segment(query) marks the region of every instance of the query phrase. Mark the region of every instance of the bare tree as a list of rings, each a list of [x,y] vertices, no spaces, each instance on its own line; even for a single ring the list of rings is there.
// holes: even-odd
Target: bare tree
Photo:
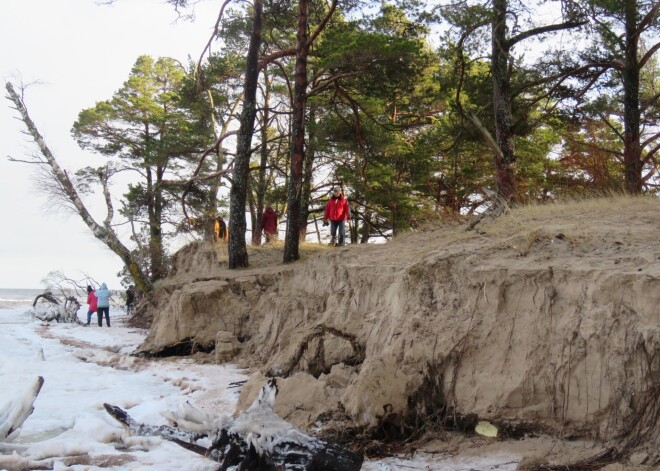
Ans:
[[[148,277],[141,269],[139,265],[134,259],[130,251],[121,241],[111,227],[112,216],[114,212],[111,201],[108,186],[107,172],[99,172],[98,176],[103,187],[104,194],[107,207],[107,215],[102,225],[96,222],[82,201],[74,185],[66,172],[62,169],[29,115],[22,97],[18,95],[11,83],[7,82],[8,99],[13,103],[27,129],[29,134],[37,145],[43,158],[34,162],[43,164],[49,173],[49,179],[55,183],[53,195],[63,201],[79,215],[95,237],[101,241],[111,250],[121,258],[135,282],[137,289],[144,293],[151,291],[153,287]]]

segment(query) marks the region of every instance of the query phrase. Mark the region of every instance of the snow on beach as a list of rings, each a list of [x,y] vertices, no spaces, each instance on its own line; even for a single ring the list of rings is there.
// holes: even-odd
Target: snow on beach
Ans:
[[[34,412],[28,417],[12,445],[22,447],[21,454],[33,460],[48,460],[54,469],[93,470],[103,469],[124,470],[209,470],[217,469],[217,464],[175,444],[158,438],[128,437],[121,426],[102,408],[105,401],[125,409],[139,422],[154,425],[167,424],[160,412],[175,410],[187,401],[199,408],[217,415],[233,414],[240,390],[230,387],[231,383],[247,379],[246,373],[230,365],[195,364],[190,358],[144,359],[129,356],[146,335],[146,331],[124,327],[124,314],[115,307],[111,308],[112,327],[84,326],[70,324],[44,323],[33,320],[28,313],[30,302],[7,299],[0,294],[0,407],[28,390],[40,375],[46,380],[34,405]],[[445,455],[417,454],[412,459],[396,458],[365,462],[363,470],[427,469],[432,470],[514,470],[520,457],[500,453],[484,457],[456,459]],[[87,462],[70,466],[67,458],[76,455],[90,455]],[[84,305],[77,314],[81,319],[86,313]],[[0,447],[0,452],[7,456],[11,451]],[[0,456],[0,470],[7,457]]]
[[[232,414],[239,390],[226,388],[230,383],[243,380],[245,376],[233,366],[195,365],[189,359],[143,360],[127,356],[143,339],[145,332],[122,327],[122,318],[111,312],[114,327],[87,327],[71,324],[44,324],[33,320],[21,309],[0,309],[0,404],[4,404],[29,389],[39,375],[45,379],[44,385],[34,405],[34,413],[25,421],[18,438],[12,443],[28,446],[28,453],[22,453],[34,460],[55,458],[55,469],[59,458],[72,455],[87,454],[97,458],[100,465],[107,462],[109,456],[122,457],[118,466],[86,466],[74,469],[206,470],[217,469],[217,464],[167,441],[153,438],[146,440],[126,440],[122,443],[123,429],[103,408],[104,401],[127,409],[137,421],[155,425],[167,423],[159,412],[174,410],[187,401],[194,404],[199,396],[206,407],[210,406],[219,414]]]

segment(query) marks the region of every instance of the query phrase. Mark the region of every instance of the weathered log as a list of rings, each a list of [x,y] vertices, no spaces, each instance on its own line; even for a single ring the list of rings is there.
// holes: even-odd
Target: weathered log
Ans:
[[[77,323],[83,323],[77,318],[77,313],[81,306],[75,297],[72,296],[66,297],[63,304],[49,291],[36,296],[33,305],[33,312],[35,317],[43,321],[49,322],[54,321],[58,322]],[[37,304],[40,298],[49,302],[51,304]]]
[[[13,440],[18,435],[18,431],[27,418],[30,416],[34,409],[33,405],[43,385],[44,379],[40,375],[30,388],[23,394],[8,402],[0,412],[0,441],[4,441],[8,442]]]
[[[59,305],[59,302],[52,293],[52,292],[48,291],[40,294],[36,296],[33,302],[33,307],[36,307],[36,305],[39,299],[43,297],[45,299],[54,304]]]
[[[179,428],[164,426],[152,426],[138,423],[129,416],[127,412],[116,406],[104,403],[104,408],[112,417],[123,425],[130,432],[135,435],[144,436],[156,436],[170,440],[179,440],[188,443],[193,443],[198,439],[206,437],[208,435],[188,432]]]
[[[272,408],[278,391],[276,380],[271,378],[263,387],[258,399],[245,411],[235,418],[225,417],[213,418],[187,404],[181,419],[169,414],[170,418],[176,426],[150,426],[137,423],[126,412],[115,406],[103,404],[107,411],[133,434],[158,436],[170,440],[190,450],[221,463],[220,470],[225,470],[233,466],[246,470],[273,470],[280,469],[303,470],[354,471],[360,469],[363,461],[363,455],[329,443],[307,434],[277,416]],[[206,436],[212,439],[212,445],[208,448],[196,444],[195,441]],[[177,425],[190,426],[197,431],[193,432],[180,429]],[[206,434],[199,432],[208,426]]]

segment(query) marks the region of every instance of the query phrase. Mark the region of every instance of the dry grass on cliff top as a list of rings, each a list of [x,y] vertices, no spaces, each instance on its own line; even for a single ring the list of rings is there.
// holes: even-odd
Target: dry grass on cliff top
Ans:
[[[529,205],[517,207],[498,217],[486,217],[471,230],[466,230],[474,218],[450,219],[439,216],[426,219],[425,223],[417,230],[400,235],[385,244],[349,245],[343,248],[334,248],[313,242],[300,243],[300,261],[341,250],[351,264],[369,264],[376,260],[380,263],[400,264],[417,259],[438,248],[452,248],[452,251],[469,253],[480,252],[486,247],[498,250],[509,250],[512,256],[525,257],[533,250],[537,252],[544,250],[542,242],[560,238],[575,248],[580,247],[584,253],[593,251],[602,257],[609,255],[603,242],[609,240],[613,243],[652,243],[657,240],[657,231],[660,226],[660,199],[653,197],[635,197],[620,196],[614,197]],[[251,272],[263,269],[276,270],[286,266],[283,262],[284,240],[277,240],[263,246],[247,246],[250,267],[246,270]],[[227,270],[227,246],[222,243],[213,245],[220,268],[226,276],[240,276],[245,270]]]
[[[618,245],[638,243],[652,249],[652,245],[657,245],[657,231],[660,226],[660,199],[649,197],[621,197],[591,199],[573,202],[526,206],[518,208],[503,216],[492,221],[481,228],[481,234],[499,241],[500,246],[507,246],[515,250],[518,256],[527,256],[533,247],[540,250],[539,241],[557,239],[564,240],[575,249],[580,248],[593,251],[595,255],[617,257]]]
[[[276,240],[260,246],[247,245],[247,249],[249,260],[250,269],[253,269],[283,265],[284,240]],[[326,244],[322,244],[307,242],[302,242],[299,247],[300,257],[303,261],[313,256],[319,255],[333,249]],[[213,245],[216,252],[217,259],[223,268],[226,268],[228,260],[227,246],[223,243]]]

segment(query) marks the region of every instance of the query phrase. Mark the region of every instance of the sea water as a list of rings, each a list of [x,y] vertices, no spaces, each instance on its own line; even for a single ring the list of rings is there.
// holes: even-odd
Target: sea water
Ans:
[[[0,309],[10,309],[16,306],[27,305],[31,305],[36,296],[44,292],[44,290],[39,288],[31,289],[8,289],[0,288]]]
[[[36,297],[48,290],[42,288],[28,289],[10,289],[0,288],[0,324],[6,323],[27,322],[31,321],[30,312]],[[124,313],[125,293],[123,290],[112,290],[113,294],[111,298],[112,314]],[[74,295],[81,306],[78,312],[78,317],[82,320],[87,310],[87,293]],[[65,298],[60,293],[54,292],[55,297],[62,302]]]
[[[29,313],[35,298],[45,290],[41,289],[4,289],[0,288],[0,324],[5,324],[26,323],[31,321],[31,317]]]

